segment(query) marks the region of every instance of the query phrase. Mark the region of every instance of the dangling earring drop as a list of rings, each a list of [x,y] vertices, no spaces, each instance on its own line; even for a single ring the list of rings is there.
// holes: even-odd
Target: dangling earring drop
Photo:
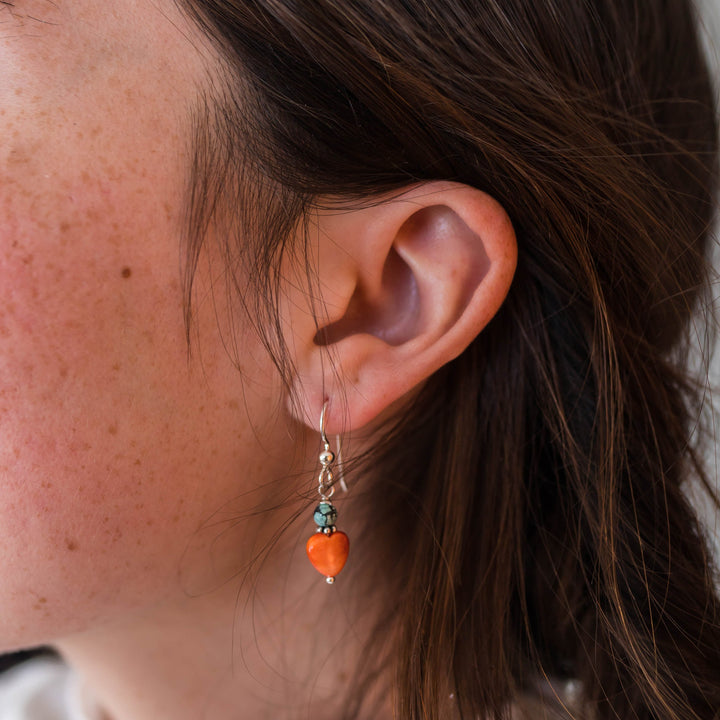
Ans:
[[[323,449],[319,456],[321,467],[318,479],[318,492],[320,500],[314,511],[313,517],[317,527],[316,533],[307,540],[306,551],[311,564],[325,577],[328,584],[334,583],[335,577],[342,569],[346,563],[349,551],[349,539],[345,533],[336,529],[337,510],[330,500],[334,493],[332,465],[335,461],[335,455],[331,450],[325,430],[325,415],[327,407],[327,401],[323,406],[320,421],[320,430]]]

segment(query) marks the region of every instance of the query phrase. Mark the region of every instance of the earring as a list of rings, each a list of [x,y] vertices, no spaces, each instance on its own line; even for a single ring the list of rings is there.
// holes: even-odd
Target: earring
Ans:
[[[335,525],[337,518],[337,510],[330,501],[334,493],[333,474],[332,466],[335,461],[335,455],[331,450],[325,430],[325,416],[328,403],[324,403],[320,419],[320,430],[323,449],[319,456],[321,467],[318,479],[318,492],[320,500],[314,511],[313,518],[317,526],[317,532],[308,539],[306,546],[307,555],[314,568],[325,576],[328,584],[334,583],[335,577],[342,569],[346,563],[349,551],[349,538],[344,532],[338,531]]]

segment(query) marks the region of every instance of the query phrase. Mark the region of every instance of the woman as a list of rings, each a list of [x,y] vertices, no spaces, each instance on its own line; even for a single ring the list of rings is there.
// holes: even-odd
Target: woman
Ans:
[[[49,642],[75,670],[36,661],[5,680],[8,717],[110,718],[114,720],[260,718],[485,718],[564,713],[593,718],[712,718],[720,707],[720,614],[706,538],[685,491],[707,483],[690,436],[702,410],[687,358],[706,291],[709,231],[716,180],[717,144],[713,97],[689,2],[463,1],[116,0],[17,0],[0,4],[0,148],[2,469],[0,635],[6,651]],[[323,548],[309,552],[322,573],[333,579],[345,558],[343,532],[353,545],[346,566],[330,588],[303,555],[307,536],[332,545],[337,565]],[[76,681],[82,693],[62,695]]]

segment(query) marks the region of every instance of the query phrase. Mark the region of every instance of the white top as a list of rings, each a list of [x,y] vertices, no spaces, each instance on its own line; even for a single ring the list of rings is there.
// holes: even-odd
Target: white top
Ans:
[[[47,658],[37,658],[21,664],[0,675],[0,720],[101,720],[100,714],[92,709],[82,690],[78,676],[61,661]]]

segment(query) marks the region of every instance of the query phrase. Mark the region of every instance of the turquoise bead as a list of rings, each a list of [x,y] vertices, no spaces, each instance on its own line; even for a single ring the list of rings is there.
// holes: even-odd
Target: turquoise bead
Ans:
[[[337,512],[334,506],[328,502],[320,502],[315,509],[313,517],[317,526],[321,528],[334,526],[337,519]]]

